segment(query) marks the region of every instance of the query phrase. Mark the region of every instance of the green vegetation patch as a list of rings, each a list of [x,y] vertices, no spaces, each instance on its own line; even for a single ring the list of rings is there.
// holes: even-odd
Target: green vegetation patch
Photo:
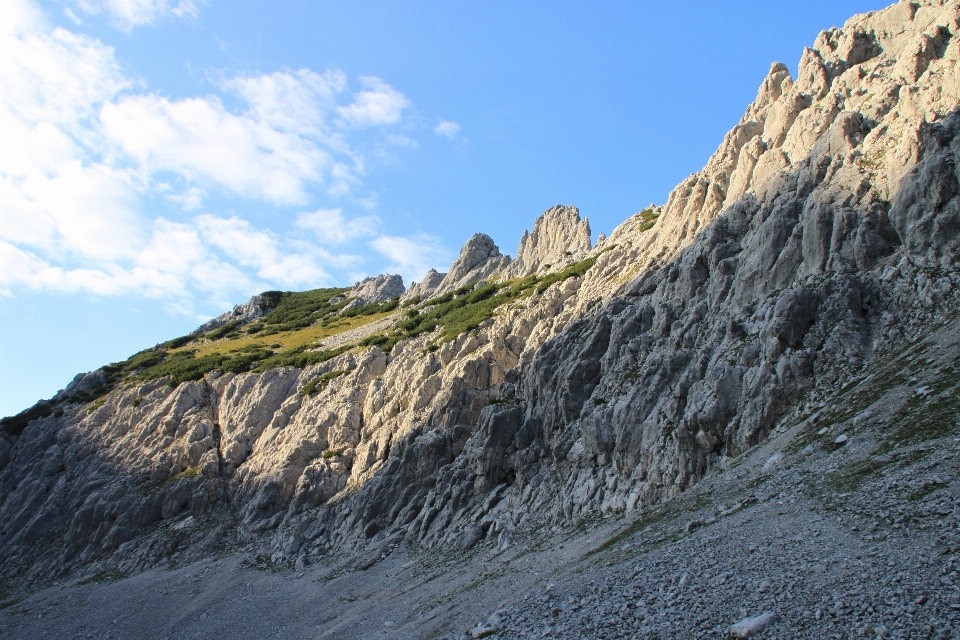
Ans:
[[[309,382],[301,391],[301,395],[305,397],[310,395],[319,388],[320,391],[324,390],[328,385],[330,381],[349,372],[345,370],[336,370],[325,373]]]
[[[193,341],[197,336],[193,334],[188,334],[188,335],[173,339],[160,344],[159,346],[163,349],[176,349],[186,345]]]
[[[697,512],[712,503],[706,496],[700,495],[682,497],[650,507],[643,515],[635,520],[628,526],[605,541],[587,554],[588,557],[610,549],[629,538],[646,529],[663,523],[667,520],[683,514]],[[678,534],[674,536],[660,537],[656,543],[652,541],[644,544],[658,544],[665,542],[670,542],[683,536]]]
[[[218,328],[204,334],[204,337],[210,340],[217,340],[225,337],[230,334],[231,334],[241,326],[242,321],[238,319],[226,323]]]
[[[160,363],[137,371],[133,378],[142,381],[168,377],[170,386],[176,386],[184,382],[200,380],[208,373],[215,370],[237,373],[250,372],[257,364],[273,355],[273,351],[258,345],[250,345],[222,354],[218,353],[197,357],[195,351],[162,352]]]
[[[937,382],[931,385],[933,389],[928,396],[914,395],[900,411],[893,421],[894,428],[883,447],[888,450],[904,444],[909,444],[938,439],[948,435],[956,434],[960,425],[960,391],[956,382],[960,367],[954,365],[940,375]]]
[[[621,379],[617,382],[616,393],[618,394],[622,393],[625,385],[629,388],[633,386],[639,378],[641,373],[641,365],[636,365],[626,372]]]
[[[264,359],[253,370],[258,373],[285,366],[301,368],[325,362],[354,348],[354,344],[347,344],[336,348],[327,350],[309,350],[308,346],[297,347]]]
[[[371,303],[341,310],[336,317],[325,321],[325,323],[329,323],[337,319],[366,316],[389,312],[395,310],[399,305],[399,297],[380,303]]]
[[[922,500],[927,496],[939,489],[943,488],[949,484],[945,481],[927,481],[920,488],[912,492],[907,496],[910,501],[918,501]]]
[[[913,389],[909,379],[911,375],[919,373],[924,365],[921,357],[929,345],[924,343],[908,343],[872,366],[872,375],[865,378],[856,378],[846,383],[820,412],[816,421],[809,421],[783,451],[787,453],[796,453],[808,445],[819,442],[827,449],[832,448],[833,430],[822,435],[817,432],[823,427],[845,422],[866,409],[898,387],[904,386]],[[951,431],[953,424],[949,422],[950,406],[938,406],[940,401],[933,403],[933,411],[911,411],[927,401],[919,397],[911,400],[890,423],[894,425],[894,431],[887,445],[881,447],[880,454],[887,453],[899,444],[941,436]],[[947,382],[956,378],[956,374],[960,373],[960,366],[955,365],[940,375],[941,384],[935,386],[935,392],[943,391]],[[955,394],[945,403],[958,409]],[[794,425],[807,420],[809,416],[803,416]],[[881,427],[885,432],[890,427]]]
[[[499,283],[486,284],[482,286],[469,285],[427,301],[407,310],[405,319],[399,322],[394,330],[371,335],[360,342],[361,346],[378,346],[388,353],[398,342],[440,329],[440,334],[427,349],[435,350],[438,345],[451,341],[463,333],[477,329],[486,320],[493,317],[498,308],[505,304],[530,296],[535,292],[541,293],[554,284],[572,277],[582,276],[595,264],[597,257],[595,256],[572,264],[560,271],[542,276],[532,275]]]
[[[38,404],[13,416],[3,418],[0,422],[0,429],[12,436],[20,436],[30,421],[50,416],[53,412],[53,405],[49,404]]]
[[[640,231],[646,231],[653,227],[658,219],[660,215],[654,208],[650,207],[643,210],[636,216],[641,219]]]
[[[269,291],[260,294],[264,301],[263,306],[272,309],[256,322],[265,332],[272,333],[295,330],[308,327],[329,314],[338,312],[350,302],[345,299],[331,304],[331,299],[345,296],[349,288],[324,288],[303,292],[291,292]]]

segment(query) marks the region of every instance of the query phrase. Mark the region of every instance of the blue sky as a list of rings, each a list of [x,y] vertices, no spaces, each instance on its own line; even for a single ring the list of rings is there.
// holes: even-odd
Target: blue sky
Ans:
[[[794,73],[803,47],[811,45],[819,31],[888,3],[867,0],[699,2],[479,0],[475,1],[55,0],[2,0],[2,94],[0,163],[0,415],[13,414],[65,386],[73,376],[185,332],[261,290],[347,286],[363,276],[391,271],[416,280],[429,268],[445,269],[469,235],[485,231],[510,255],[539,212],[557,204],[576,204],[597,232],[606,232],[650,202],[663,203],[672,187],[702,165],[753,98],[772,61],[783,61]]]

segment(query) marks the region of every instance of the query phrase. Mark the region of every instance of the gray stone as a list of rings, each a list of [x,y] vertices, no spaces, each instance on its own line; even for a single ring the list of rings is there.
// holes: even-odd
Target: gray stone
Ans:
[[[347,294],[347,298],[353,298],[348,307],[360,306],[373,303],[381,303],[403,296],[405,289],[401,276],[384,274],[374,277],[369,277],[356,283]]]
[[[757,616],[746,618],[735,624],[729,627],[728,632],[732,637],[741,638],[747,638],[752,637],[761,633],[776,620],[776,615],[771,612],[765,612]]]
[[[456,545],[459,550],[468,550],[474,546],[483,538],[484,532],[479,526],[473,525],[467,527],[460,535],[457,539]]]
[[[216,317],[206,322],[191,333],[198,335],[204,334],[219,328],[228,323],[239,320],[241,324],[247,324],[259,318],[271,309],[265,305],[266,300],[261,295],[254,295],[247,303],[240,305],[235,305],[233,310]]]

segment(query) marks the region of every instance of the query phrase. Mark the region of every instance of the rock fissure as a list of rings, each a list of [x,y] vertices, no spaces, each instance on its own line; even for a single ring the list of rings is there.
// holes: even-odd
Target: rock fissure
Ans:
[[[840,463],[869,436],[885,454],[956,434],[957,417],[947,379],[927,382],[921,359],[945,375],[952,365],[916,345],[952,344],[960,286],[960,3],[910,2],[853,18],[842,29],[826,31],[803,53],[796,81],[782,64],[773,64],[755,99],[702,170],[678,185],[665,204],[641,210],[592,246],[589,223],[574,206],[546,210],[522,239],[514,260],[483,233],[469,239],[446,275],[434,271],[406,290],[397,275],[370,278],[349,289],[286,294],[268,291],[178,342],[77,379],[55,398],[6,423],[0,446],[0,576],[24,587],[57,577],[106,570],[135,573],[168,561],[204,558],[214,549],[255,548],[274,566],[306,567],[334,553],[356,558],[356,567],[368,572],[402,546],[435,554],[491,549],[507,557],[518,541],[579,528],[606,518],[653,517],[740,467],[787,434],[796,434],[799,451],[766,459],[753,482],[769,487],[766,474],[799,474],[800,456],[836,485],[871,475],[891,462]],[[646,554],[792,497],[741,495],[675,532],[640,534]],[[180,378],[143,379],[152,367],[194,362],[213,353],[222,368]],[[791,624],[759,610],[729,622],[731,631]],[[623,601],[636,620],[657,620],[671,610]],[[917,501],[949,484],[951,480],[910,488]],[[834,619],[850,613],[832,603]]]

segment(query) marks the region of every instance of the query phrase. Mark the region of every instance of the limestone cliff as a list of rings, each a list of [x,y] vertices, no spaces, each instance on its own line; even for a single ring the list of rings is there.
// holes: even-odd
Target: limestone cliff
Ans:
[[[504,277],[515,277],[563,266],[584,258],[591,249],[591,237],[589,221],[580,219],[577,207],[558,205],[544,213],[536,220],[532,234],[525,231],[521,239],[517,254],[517,259],[504,271]]]
[[[743,116],[702,170],[675,187],[666,204],[633,215],[591,250],[589,225],[572,206],[547,210],[524,237],[513,262],[484,234],[471,237],[446,275],[432,273],[404,296],[408,306],[379,315],[394,327],[311,361],[311,351],[300,350],[273,368],[268,351],[229,361],[198,379],[168,386],[168,379],[144,380],[132,364],[121,375],[106,367],[90,385],[113,389],[92,403],[70,392],[24,416],[22,433],[0,438],[0,573],[9,580],[37,581],[92,566],[139,570],[166,558],[204,555],[237,539],[267,545],[276,562],[302,562],[333,547],[368,555],[401,537],[426,545],[469,545],[488,537],[507,547],[514,530],[576,520],[590,513],[643,510],[682,491],[728,459],[795,421],[854,375],[868,375],[873,361],[957,309],[960,280],[960,85],[958,79],[960,2],[900,2],[822,33],[803,54],[797,80],[776,63]],[[325,297],[311,330],[335,331],[347,311]],[[492,311],[477,321],[456,315],[458,306]]]

